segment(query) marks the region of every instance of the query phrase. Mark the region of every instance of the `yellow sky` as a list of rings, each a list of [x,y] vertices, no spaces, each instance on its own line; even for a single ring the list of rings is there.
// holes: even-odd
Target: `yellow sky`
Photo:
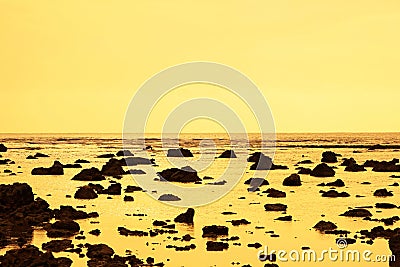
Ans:
[[[308,132],[397,131],[400,93],[400,0],[370,1],[366,0],[304,1],[235,1],[231,0],[179,1],[174,0],[144,1],[116,1],[92,0],[44,1],[0,0],[0,50],[1,132],[121,132],[125,112],[131,98],[142,83],[157,72],[170,66],[191,61],[212,61],[229,65],[243,72],[260,87],[271,107],[278,132]],[[206,122],[192,122],[189,131],[220,130],[219,126]],[[164,118],[155,116],[147,130],[158,131]],[[188,88],[180,95],[190,98],[198,94],[198,90]],[[237,100],[219,95],[234,107],[240,106]],[[247,122],[248,111],[240,107],[238,112]],[[171,105],[158,106],[160,115],[167,112]],[[248,131],[257,131],[255,124],[249,123]],[[201,92],[207,96],[208,89]]]

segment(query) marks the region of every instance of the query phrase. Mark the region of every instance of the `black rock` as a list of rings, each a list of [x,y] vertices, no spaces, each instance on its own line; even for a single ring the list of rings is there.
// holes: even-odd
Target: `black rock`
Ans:
[[[51,238],[66,237],[70,237],[79,233],[80,228],[79,224],[71,220],[63,220],[61,221],[57,221],[52,224],[50,224],[45,228],[47,231],[47,236]]]
[[[310,174],[312,170],[309,168],[300,167],[298,173],[299,174],[303,174],[308,175]]]
[[[189,183],[202,181],[197,174],[197,172],[191,168],[187,166],[180,169],[176,168],[167,169],[157,173],[161,180],[165,180],[170,182],[174,182]]]
[[[203,234],[202,236],[205,237],[213,237],[224,236],[228,235],[229,229],[228,227],[224,226],[210,225],[212,226],[205,226],[202,228]]]
[[[190,224],[193,224],[193,220],[195,211],[194,210],[193,208],[188,208],[188,210],[186,212],[179,215],[174,219],[174,222]]]
[[[275,188],[270,188],[264,191],[263,192],[263,193],[267,193],[267,197],[276,198],[284,198],[286,197],[286,193],[282,191],[274,189]]]
[[[379,197],[384,197],[393,196],[393,195],[392,191],[388,191],[387,189],[383,188],[384,189],[379,189],[374,192],[374,196]]]
[[[391,249],[392,254],[394,257],[394,261],[389,262],[389,266],[392,267],[400,267],[400,234],[393,235],[395,236],[390,237],[389,242],[388,240],[390,251]]]
[[[393,204],[389,203],[376,203],[375,206],[376,208],[381,209],[392,209],[397,208],[397,206]]]
[[[300,177],[298,174],[291,174],[291,175],[283,180],[283,186],[301,186],[301,182]]]
[[[250,222],[245,219],[241,219],[237,220],[232,220],[231,222],[233,226],[246,225],[250,224]]]
[[[351,217],[371,217],[372,215],[368,210],[364,209],[351,209],[340,215],[340,216]]]
[[[55,161],[53,165],[54,166],[52,166],[48,168],[41,167],[37,168],[34,168],[31,173],[33,175],[64,175],[63,166],[59,161]]]
[[[111,158],[106,164],[102,166],[101,173],[102,175],[107,176],[117,176],[126,174],[127,173],[123,170],[121,161],[113,158]]]
[[[345,184],[341,179],[337,179],[336,181],[328,183],[323,183],[316,185],[318,186],[322,186],[337,187],[344,187],[345,185]]]
[[[74,247],[71,240],[65,239],[61,240],[52,240],[46,243],[43,243],[42,245],[42,249],[46,251],[57,252],[65,251],[67,249],[72,248]]]
[[[131,151],[127,150],[121,150],[117,152],[116,155],[116,156],[121,157],[126,156],[126,157],[130,156],[134,156],[134,155]]]
[[[287,205],[278,203],[279,204],[265,204],[264,207],[266,211],[286,211],[287,209]]]
[[[189,149],[181,148],[177,148],[179,149],[169,149],[167,153],[167,157],[193,157],[193,155]]]
[[[77,164],[83,164],[90,163],[90,161],[82,159],[79,159],[74,162]]]
[[[108,188],[101,191],[100,194],[117,195],[121,195],[122,187],[120,183],[114,183],[110,185],[109,186]]]
[[[284,216],[276,218],[273,220],[286,221],[292,221],[292,216],[288,215],[289,216]]]
[[[123,166],[128,166],[145,165],[151,165],[155,164],[155,160],[154,159],[150,159],[139,157],[127,157],[120,160],[122,165]]]
[[[324,231],[337,229],[337,226],[333,223],[329,221],[319,221],[313,228],[318,230],[320,231]]]
[[[344,158],[342,163],[341,166],[348,166],[352,165],[357,164],[354,158]]]
[[[55,258],[51,252],[47,252],[45,253],[41,252],[38,248],[32,245],[29,245],[25,247],[20,249],[13,249],[6,252],[5,255],[0,257],[1,267],[9,267],[22,266],[26,267],[45,266],[70,267],[72,263],[72,260],[64,257]]]
[[[254,162],[254,164],[250,166],[250,170],[271,170],[284,169],[288,169],[288,166],[278,165],[273,164],[272,159],[269,157],[260,152],[254,152],[248,159],[249,162]]]
[[[93,167],[89,169],[84,169],[79,173],[72,178],[72,180],[87,181],[100,181],[105,180],[105,178],[102,174],[97,168]]]
[[[350,197],[350,195],[346,192],[340,192],[340,193],[335,190],[330,190],[326,192],[322,191],[321,190],[322,196],[323,197],[335,198],[342,197]]]
[[[134,186],[128,185],[124,191],[126,192],[124,193],[131,193],[136,191],[140,191],[144,190],[142,188],[138,186]]]
[[[332,177],[335,175],[335,171],[330,167],[326,164],[324,163],[322,163],[318,165],[311,171],[310,175],[316,177]]]
[[[98,196],[94,189],[90,186],[86,185],[86,186],[81,187],[75,192],[74,197],[76,199],[94,199],[98,197]]]
[[[124,196],[124,199],[123,200],[127,202],[131,202],[135,200],[134,199],[132,196]]]
[[[364,166],[356,164],[356,163],[352,164],[351,164],[347,166],[344,170],[344,171],[353,172],[359,172],[366,171],[366,168],[365,170]]]
[[[206,250],[209,251],[221,251],[225,250],[229,248],[229,244],[224,242],[207,241],[206,246]]]
[[[337,154],[334,154],[336,153],[329,151],[327,151],[322,153],[322,157],[321,162],[330,163],[336,163],[337,161]]]
[[[232,150],[227,150],[223,152],[218,158],[237,158],[237,157],[234,151]]]
[[[172,194],[165,194],[161,195],[158,199],[158,200],[163,201],[180,201],[181,199],[181,198]]]
[[[104,244],[96,244],[92,245],[88,244],[85,246],[87,247],[87,251],[86,256],[89,258],[109,258],[114,254],[114,250],[110,247]]]
[[[6,152],[7,151],[7,147],[3,144],[0,144],[0,152]]]
[[[111,158],[115,157],[115,155],[111,153],[106,153],[108,154],[103,154],[96,157],[98,158]]]
[[[46,157],[50,157],[48,155],[41,153],[37,152],[39,153],[37,153],[33,156],[36,158],[43,157],[43,158]]]
[[[138,169],[132,169],[127,172],[133,175],[137,175],[146,174],[146,172],[142,170]]]

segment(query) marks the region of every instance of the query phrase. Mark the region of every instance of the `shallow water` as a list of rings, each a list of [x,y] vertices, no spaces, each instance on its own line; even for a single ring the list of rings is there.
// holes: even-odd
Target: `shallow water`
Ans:
[[[282,187],[282,180],[292,173],[297,173],[294,166],[299,160],[310,159],[315,163],[303,167],[313,167],[320,162],[322,152],[328,150],[323,148],[302,148],[308,145],[346,145],[350,147],[329,149],[346,157],[353,157],[361,165],[366,159],[389,160],[400,156],[396,149],[368,150],[357,146],[380,144],[400,145],[400,133],[355,134],[279,134],[277,139],[274,163],[288,166],[289,170],[273,170],[266,175],[270,185],[261,187],[261,191],[271,187],[287,192],[287,197],[282,199],[267,198],[265,194],[247,191],[248,186],[243,184],[255,172],[249,170],[250,163],[246,163],[246,171],[243,175],[237,170],[240,180],[235,186],[235,179],[222,186],[207,186],[208,190],[225,192],[230,186],[234,186],[229,193],[217,201],[196,208],[194,227],[177,224],[178,234],[152,237],[127,237],[119,235],[117,228],[122,225],[129,229],[151,230],[153,220],[172,219],[187,209],[159,202],[155,198],[168,188],[166,184],[157,187],[157,193],[133,192],[134,202],[123,202],[124,194],[107,199],[107,194],[93,200],[80,200],[64,197],[68,194],[73,196],[78,187],[88,183],[70,180],[81,169],[64,169],[64,176],[34,176],[30,174],[33,167],[50,167],[55,159],[65,164],[72,163],[79,158],[89,160],[91,164],[82,164],[85,169],[92,166],[100,168],[108,159],[95,158],[100,154],[115,153],[122,148],[121,134],[31,134],[27,135],[13,134],[1,134],[0,141],[10,149],[1,156],[15,160],[16,165],[0,165],[0,183],[28,182],[37,196],[46,200],[53,209],[63,205],[86,205],[85,211],[98,211],[100,218],[77,221],[85,232],[86,240],[73,239],[73,243],[104,243],[112,247],[118,255],[124,255],[127,248],[140,258],[151,256],[169,266],[230,266],[234,263],[264,266],[257,258],[258,249],[247,247],[247,244],[258,242],[270,249],[288,251],[295,249],[301,252],[301,247],[308,246],[318,252],[329,247],[337,249],[334,235],[322,235],[311,228],[320,220],[331,221],[337,224],[339,229],[352,231],[349,237],[353,237],[360,229],[370,229],[382,223],[338,216],[350,207],[363,206],[373,206],[378,202],[388,202],[399,205],[400,187],[387,187],[397,180],[388,177],[395,173],[360,172],[356,173],[344,172],[340,158],[338,163],[329,165],[337,166],[335,178],[317,178],[301,174],[302,187]],[[165,156],[166,151],[157,135],[147,135],[146,145],[151,145],[155,150],[150,153],[159,167],[144,166],[126,167],[145,170],[147,175],[124,176],[121,180],[110,178],[99,183],[105,186],[109,184],[109,180],[115,180],[124,186],[144,183],[154,184],[154,172],[171,167],[171,163]],[[180,144],[193,152],[195,161],[202,151],[214,157],[231,147],[228,136],[216,134],[180,135]],[[229,226],[229,236],[240,236],[241,246],[236,246],[230,241],[228,250],[221,252],[208,252],[205,248],[207,239],[201,237],[203,226],[214,224]],[[244,162],[250,152],[258,151],[259,135],[250,135],[250,150],[245,149],[245,136],[235,136],[233,148],[239,157],[232,160],[234,168]],[[332,182],[338,178],[342,179],[347,186],[335,190],[348,192],[352,197],[331,199],[321,197],[319,191],[328,189],[316,186],[320,182]],[[358,238],[356,244],[349,245],[348,249],[371,250],[374,255],[390,255],[387,240],[376,239],[373,245],[367,245]],[[366,262],[332,262],[327,259],[323,262],[310,263],[298,262],[276,262],[280,266],[365,266]],[[218,178],[229,164],[229,159],[216,159],[198,175]],[[274,221],[283,214],[279,212],[264,212],[265,203],[283,203],[288,205],[287,214],[293,216],[294,222]],[[398,209],[377,211],[374,207],[371,211],[373,218],[383,218],[399,215]],[[78,258],[77,254],[61,252],[54,255],[70,257],[74,261],[73,266],[86,266],[87,258]],[[40,248],[42,243],[49,241],[44,231],[36,229],[32,243]],[[394,192],[394,197],[376,198],[372,194],[378,188],[386,188]],[[165,246],[169,244],[182,246],[192,244],[197,245],[194,250],[178,252]],[[218,150],[213,150],[211,145],[201,150],[198,146],[200,141],[205,138],[213,139]],[[233,227],[227,220],[246,218],[252,224]],[[188,233],[196,238],[190,242],[173,241],[172,236],[180,237]],[[49,157],[35,160],[26,160],[27,156],[37,152],[46,153]],[[135,155],[143,153],[141,142],[133,143],[131,150]],[[101,235],[97,237],[86,233],[95,228],[101,229]],[[184,159],[174,159],[174,163],[181,167],[189,164]],[[18,176],[10,176],[4,173],[5,168],[12,170]],[[237,215],[221,215],[222,211],[235,211]],[[146,217],[128,216],[134,213],[145,213]],[[374,266],[388,266],[387,262],[383,263],[373,262]],[[280,237],[273,237],[266,231],[273,231]],[[11,247],[7,247],[0,250],[3,255]],[[365,181],[369,181],[372,185],[360,185]],[[399,227],[399,221],[389,228]],[[265,229],[255,229],[262,225]],[[362,153],[353,153],[354,149]],[[355,198],[362,194],[364,198]]]

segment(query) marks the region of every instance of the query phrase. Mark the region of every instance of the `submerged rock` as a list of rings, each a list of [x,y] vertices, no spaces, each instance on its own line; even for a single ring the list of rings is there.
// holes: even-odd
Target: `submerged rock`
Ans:
[[[158,198],[158,200],[163,201],[179,201],[182,199],[180,198],[179,197],[172,194],[164,194],[162,195]]]
[[[276,218],[273,220],[284,221],[292,221],[292,216],[288,215],[289,216],[284,216]]]
[[[128,157],[120,160],[123,167],[124,166],[128,166],[145,165],[151,165],[155,164],[155,160],[153,159],[149,159],[141,157]]]
[[[309,168],[299,167],[298,175],[299,174],[303,174],[308,175],[310,174],[312,170]]]
[[[311,171],[310,175],[316,177],[332,177],[335,175],[335,171],[329,166],[325,163],[322,163],[318,165]]]
[[[345,185],[345,184],[341,179],[337,179],[336,181],[328,183],[321,183],[316,186],[322,186],[337,187],[344,187]]]
[[[37,168],[34,168],[31,173],[33,175],[64,175],[63,166],[59,161],[55,161],[53,165],[54,166],[52,166],[48,168],[41,167]]]
[[[132,169],[128,170],[128,174],[129,173],[133,175],[137,175],[146,174],[146,172],[142,170],[138,169]]]
[[[134,155],[131,151],[127,150],[121,150],[117,152],[116,155],[117,156],[119,157],[128,156],[126,157],[130,156],[134,156]]]
[[[379,197],[384,197],[393,196],[393,195],[392,191],[388,191],[387,189],[383,188],[384,189],[379,189],[374,192],[374,196]]]
[[[48,155],[41,153],[37,152],[39,153],[37,153],[33,156],[36,158],[42,157],[42,158],[46,157],[50,157]]]
[[[264,191],[263,192],[263,193],[267,193],[267,197],[276,198],[284,198],[286,197],[286,193],[282,191],[274,189],[275,188],[270,188]]]
[[[364,166],[356,164],[356,163],[352,164],[351,164],[347,166],[344,170],[344,171],[353,172],[359,172],[366,171],[366,168],[365,170]]]
[[[321,220],[323,221],[319,221],[313,228],[320,231],[324,231],[337,229],[337,226],[333,223],[329,221],[325,221]]]
[[[301,186],[301,182],[300,177],[298,174],[291,174],[291,175],[283,180],[283,186]]]
[[[90,161],[82,159],[79,159],[74,162],[77,164],[83,164],[90,163]]]
[[[102,244],[98,244],[90,245],[92,244],[87,244],[86,247],[87,247],[87,251],[86,256],[89,258],[105,258],[110,257],[114,254],[114,250],[110,247],[108,245]]]
[[[60,220],[62,221],[57,221],[52,224],[50,224],[44,228],[47,230],[47,236],[51,238],[66,237],[70,237],[79,233],[80,228],[79,224],[71,220]]]
[[[303,161],[299,161],[297,164],[297,165],[304,164],[313,164],[313,161],[309,160],[301,160]]]
[[[108,188],[101,191],[100,194],[117,195],[121,195],[122,187],[120,183],[112,183],[114,184],[110,184]]]
[[[131,193],[137,191],[143,191],[143,189],[141,187],[137,186],[128,185],[124,191],[126,192],[124,193]]]
[[[245,185],[256,186],[262,186],[269,185],[269,183],[266,179],[262,178],[250,178],[244,182]]]
[[[229,231],[229,228],[225,226],[222,226],[213,225],[209,226],[204,226],[202,229],[203,232],[202,237],[213,237],[224,236],[228,235]]]
[[[234,151],[232,150],[227,150],[223,152],[218,158],[237,158],[237,157]]]
[[[86,213],[85,211],[77,210],[71,206],[60,206],[59,210],[58,208],[53,210],[54,218],[58,220],[73,220],[84,219],[100,217],[99,216],[97,212]]]
[[[174,219],[174,222],[190,224],[193,224],[193,220],[195,211],[194,210],[193,208],[188,208],[188,210],[186,212],[179,215]]]
[[[124,196],[124,199],[122,199],[126,202],[130,202],[134,201],[134,198],[131,196],[126,196],[128,195]]]
[[[357,163],[354,158],[344,158],[342,164],[341,162],[341,166],[348,166],[352,165],[357,164]]]
[[[237,220],[232,220],[231,222],[233,226],[246,225],[250,224],[250,222],[245,219],[241,219]]]
[[[177,148],[179,149],[169,149],[167,153],[167,157],[193,157],[193,155],[189,149],[181,148]]]
[[[330,190],[326,192],[324,191],[319,191],[322,193],[322,197],[336,198],[341,197],[350,197],[350,195],[346,192],[340,192],[340,193],[335,190]]]
[[[351,209],[340,215],[340,216],[351,217],[371,217],[372,215],[368,210],[364,209]]]
[[[100,171],[100,170],[94,167],[93,167],[89,169],[84,169],[79,173],[75,175],[72,179],[72,180],[85,181],[100,181],[105,180],[105,178]]]
[[[330,151],[326,151],[322,153],[322,157],[321,162],[330,163],[336,163],[337,161],[337,154],[333,153],[335,152]]]
[[[287,209],[287,205],[278,203],[279,204],[266,204],[264,205],[265,211],[286,211]]]
[[[167,169],[157,173],[157,174],[160,178],[170,182],[176,182],[187,183],[198,182],[202,181],[197,174],[197,172],[193,169],[187,166],[180,169],[177,168],[173,168]]]
[[[229,244],[224,242],[207,241],[206,246],[206,250],[209,251],[221,251],[225,250],[229,248]]]
[[[392,209],[397,208],[397,206],[391,203],[376,203],[375,206],[376,208],[381,209]]]
[[[115,157],[115,155],[111,153],[107,153],[107,154],[98,155],[97,158],[111,158]]]
[[[87,186],[80,187],[75,193],[74,196],[75,199],[94,199],[98,197],[97,193],[95,191],[92,187],[87,185]]]

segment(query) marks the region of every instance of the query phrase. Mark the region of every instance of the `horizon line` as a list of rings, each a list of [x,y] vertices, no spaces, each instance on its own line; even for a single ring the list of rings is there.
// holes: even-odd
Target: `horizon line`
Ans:
[[[266,133],[263,134],[354,134],[352,133],[369,134],[373,133],[377,134],[400,133],[400,131],[379,131],[375,132],[371,131],[333,131],[317,132],[308,132],[284,132]],[[0,134],[0,135],[7,134],[121,134],[125,134],[120,132],[4,132]],[[145,135],[148,134],[262,134],[259,132],[236,132],[232,133],[222,132],[183,132],[185,133],[173,132],[164,133],[158,132],[153,132],[149,133],[144,133]],[[142,133],[124,133],[127,134],[144,134]]]

